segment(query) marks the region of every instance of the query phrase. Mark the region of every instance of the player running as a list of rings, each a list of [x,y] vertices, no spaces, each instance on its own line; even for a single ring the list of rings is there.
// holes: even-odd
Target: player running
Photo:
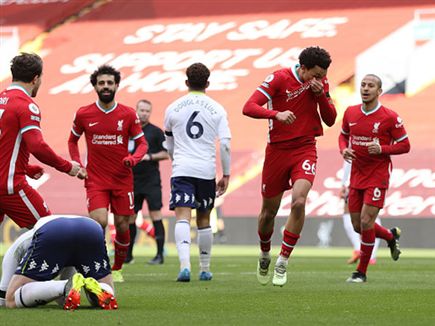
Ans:
[[[388,230],[375,222],[380,210],[383,206],[392,168],[391,155],[397,155],[406,153],[410,151],[410,143],[402,119],[393,111],[383,106],[378,100],[382,92],[382,80],[374,74],[367,74],[361,82],[360,90],[362,104],[348,107],[344,114],[341,133],[339,137],[339,148],[344,159],[352,162],[348,200],[349,211],[355,231],[361,234],[360,261],[355,272],[346,282],[359,283],[366,282],[367,269],[374,246],[376,237],[386,240],[390,249],[393,260],[398,260],[400,253],[398,241],[401,233],[400,229],[396,227]]]

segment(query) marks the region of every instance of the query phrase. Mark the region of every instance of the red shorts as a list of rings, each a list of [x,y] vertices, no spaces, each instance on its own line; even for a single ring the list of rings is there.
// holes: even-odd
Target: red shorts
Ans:
[[[387,189],[383,188],[373,187],[365,189],[359,189],[351,188],[349,189],[348,200],[349,212],[353,213],[357,212],[361,212],[363,204],[377,207],[382,208],[384,204]]]
[[[309,144],[294,148],[277,148],[275,146],[268,144],[265,157],[262,174],[262,195],[266,198],[271,198],[291,188],[297,179],[307,179],[312,185],[314,181],[317,158],[316,148],[315,144]]]
[[[31,228],[40,218],[51,214],[51,213],[43,199],[38,192],[26,183],[12,195],[0,194],[0,217],[4,214],[8,216],[12,220],[21,228]]]
[[[109,190],[93,189],[87,188],[87,204],[89,212],[99,208],[104,208],[109,209],[109,204],[112,213],[116,215],[128,216],[134,214],[134,194],[132,189],[123,189]]]

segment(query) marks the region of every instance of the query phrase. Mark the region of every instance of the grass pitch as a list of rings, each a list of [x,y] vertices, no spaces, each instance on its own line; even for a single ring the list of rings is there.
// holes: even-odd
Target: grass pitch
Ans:
[[[155,266],[145,265],[155,250],[148,248],[138,248],[134,264],[124,266],[125,283],[116,284],[117,299],[120,307],[118,311],[106,311],[90,309],[86,296],[82,295],[82,306],[74,312],[66,312],[53,303],[33,309],[11,310],[0,309],[1,323],[5,325],[131,325],[435,325],[435,251],[405,249],[399,261],[393,263],[386,248],[379,251],[377,264],[369,267],[367,284],[348,284],[344,282],[354,269],[356,265],[346,265],[346,259],[351,249],[335,249],[297,248],[289,264],[287,285],[281,288],[270,285],[263,286],[258,283],[255,275],[258,247],[215,246],[212,261],[213,280],[209,282],[198,282],[198,265],[197,248],[192,246],[192,279],[190,283],[175,283],[178,270],[178,260],[174,246],[168,248],[169,253],[164,265]],[[278,253],[278,248],[274,248],[273,253]]]

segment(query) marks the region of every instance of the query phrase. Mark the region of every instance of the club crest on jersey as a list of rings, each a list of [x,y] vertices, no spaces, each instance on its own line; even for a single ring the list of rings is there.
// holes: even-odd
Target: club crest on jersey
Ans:
[[[310,88],[310,84],[308,83],[304,83],[306,84],[301,85],[301,87],[295,90],[290,90],[290,91],[286,89],[287,98],[286,101],[287,102],[290,100],[297,98],[298,96],[302,94],[302,93]]]
[[[123,127],[123,120],[118,120],[118,125],[117,129],[118,131],[122,131]]]
[[[380,122],[375,122],[373,126],[375,128],[371,131],[374,133],[378,133],[379,132]]]
[[[39,114],[40,112],[40,111],[37,105],[33,103],[30,103],[28,107],[30,111],[34,114]]]
[[[403,120],[399,117],[397,117],[397,124],[395,126],[396,128],[400,128],[403,127]]]
[[[123,136],[122,135],[118,135],[117,138],[117,144],[123,144]]]

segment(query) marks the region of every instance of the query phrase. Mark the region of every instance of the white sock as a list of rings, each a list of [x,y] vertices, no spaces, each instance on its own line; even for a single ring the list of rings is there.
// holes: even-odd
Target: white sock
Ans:
[[[107,283],[99,282],[100,285],[102,289],[111,294],[114,295],[115,293],[114,289],[108,284]]]
[[[279,255],[277,261],[276,260],[276,265],[285,264],[287,267],[288,263],[288,257],[285,257],[281,255]]]
[[[351,221],[351,217],[349,213],[345,213],[344,215],[343,213],[343,225],[347,236],[351,242],[354,249],[355,250],[359,251],[360,249],[360,245],[361,241],[360,236],[354,229]]]
[[[198,229],[197,234],[198,232],[198,240],[200,267],[200,272],[204,271],[208,273],[210,269],[211,251],[213,239],[213,235],[212,228],[210,227],[206,227],[208,228]]]
[[[180,264],[180,271],[186,268],[191,271],[190,258],[190,246],[191,242],[190,231],[190,224],[188,220],[178,220],[175,225],[175,240],[179,258]]]
[[[65,284],[67,283],[66,279],[61,281],[53,281],[31,282],[24,285],[16,290],[14,295],[17,308],[32,307],[50,302],[64,295]]]

